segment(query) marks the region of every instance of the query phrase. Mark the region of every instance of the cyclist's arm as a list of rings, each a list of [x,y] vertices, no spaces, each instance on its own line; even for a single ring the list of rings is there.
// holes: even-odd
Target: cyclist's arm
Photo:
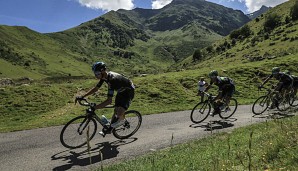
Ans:
[[[106,100],[99,104],[94,107],[96,109],[101,109],[108,105],[110,105],[112,102],[112,97],[108,96],[108,98]]]
[[[270,75],[270,76],[266,78],[266,80],[259,86],[261,87],[267,83],[273,76],[274,75]]]
[[[97,90],[98,92],[99,87],[96,86],[94,87],[88,91],[85,95],[82,96],[82,98],[84,98],[96,92]]]
[[[94,108],[97,109],[101,109],[108,105],[110,105],[112,103],[112,99],[114,94],[114,89],[112,89],[109,85],[108,90],[107,99],[101,103],[95,106]]]
[[[213,82],[209,83],[211,84],[206,83],[207,85],[206,89],[205,90],[206,93],[212,86]]]

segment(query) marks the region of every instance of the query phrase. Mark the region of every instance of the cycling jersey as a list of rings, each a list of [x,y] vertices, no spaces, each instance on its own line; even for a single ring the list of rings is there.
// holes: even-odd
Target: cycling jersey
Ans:
[[[135,89],[135,88],[131,80],[130,80],[123,75],[113,72],[108,72],[107,80],[105,80],[101,79],[97,85],[98,88],[100,88],[105,81],[108,85],[108,95],[109,97],[113,97],[114,93],[115,90],[119,92],[120,92],[126,89]]]
[[[216,81],[212,82],[211,80],[210,85],[214,84],[218,86],[219,87],[219,91],[222,91],[222,95],[223,97],[227,96],[231,96],[230,97],[234,94],[235,90],[235,86],[233,80],[227,77],[223,77],[217,76],[216,79]]]
[[[115,89],[117,92],[117,94],[115,100],[115,105],[116,107],[120,106],[127,110],[130,105],[131,102],[134,97],[134,90],[135,88],[131,80],[130,80],[123,75],[113,72],[108,72],[108,75],[106,80],[101,79],[98,83],[97,86],[99,89],[105,81],[108,85],[108,97],[113,97]]]
[[[211,81],[210,83],[211,85],[214,84],[218,86],[219,88],[220,89],[221,89],[226,86],[229,85],[234,85],[234,84],[233,80],[227,77],[223,77],[217,76],[216,79],[216,81],[214,82]]]
[[[280,82],[278,83],[282,83],[282,87],[288,87],[292,85],[293,83],[293,78],[289,75],[282,72],[279,72],[275,78]],[[273,76],[273,75],[274,74],[270,75],[270,78],[274,77]]]

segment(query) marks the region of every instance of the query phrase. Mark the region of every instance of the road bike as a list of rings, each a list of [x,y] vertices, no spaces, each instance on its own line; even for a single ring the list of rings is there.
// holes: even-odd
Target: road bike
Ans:
[[[77,100],[80,105],[88,107],[85,114],[78,116],[70,120],[62,129],[60,136],[60,140],[63,146],[72,149],[81,147],[87,144],[95,135],[97,131],[97,123],[102,125],[103,129],[107,130],[111,129],[111,123],[104,118],[101,118],[97,116],[93,108],[95,105],[95,103],[91,103],[84,99]],[[111,132],[116,138],[121,139],[125,139],[130,137],[136,133],[140,127],[142,122],[142,118],[141,114],[137,111],[133,110],[125,111],[125,120],[124,124],[116,128],[113,128]],[[116,122],[116,119],[112,119],[113,123]],[[106,108],[112,108],[115,106],[109,106]]]
[[[259,115],[263,113],[267,110],[270,105],[271,108],[275,108],[276,107],[279,111],[283,111],[287,110],[290,106],[296,106],[297,104],[297,97],[298,96],[294,95],[294,91],[291,87],[291,89],[287,91],[284,91],[281,93],[277,91],[273,91],[272,89],[264,87],[259,87],[259,90],[263,89],[262,88],[266,90],[267,92],[266,94],[259,97],[254,103],[252,107],[252,111],[255,115]]]
[[[201,102],[200,102],[196,105],[194,107],[191,112],[190,118],[193,123],[200,123],[204,121],[210,114],[211,110],[211,107],[215,108],[215,106],[217,106],[214,101],[214,97],[212,95],[205,92],[203,92],[207,97],[205,101]],[[219,114],[220,118],[224,119],[228,119],[229,118],[236,112],[238,104],[237,100],[235,98],[231,98],[230,101],[229,105],[224,105],[227,103],[223,102],[220,103],[222,103],[219,107],[220,109]],[[214,116],[214,114],[211,115]]]

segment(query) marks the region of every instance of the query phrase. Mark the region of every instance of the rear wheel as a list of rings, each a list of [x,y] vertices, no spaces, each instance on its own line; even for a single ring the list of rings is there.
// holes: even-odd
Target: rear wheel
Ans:
[[[67,123],[63,128],[60,135],[60,140],[63,146],[69,148],[73,149],[74,148],[78,148],[83,146],[94,137],[97,129],[97,124],[95,120],[95,119],[87,117],[88,116],[79,116],[75,118],[74,118]]]
[[[224,108],[220,113],[219,116],[223,119],[227,119],[229,118],[236,112],[238,104],[236,99],[232,98],[231,97],[229,105]]]
[[[112,132],[115,137],[119,139],[125,139],[130,137],[136,133],[140,127],[142,122],[142,118],[141,114],[137,111],[132,110],[130,111],[126,111],[125,114],[125,123],[121,126],[114,129],[113,130]]]
[[[191,113],[190,118],[193,123],[199,123],[204,121],[208,116],[210,114],[211,106],[208,102],[204,101],[206,102],[201,102],[196,105],[192,110]]]
[[[281,97],[279,101],[278,99],[278,103],[277,108],[279,111],[285,111],[290,107],[291,101],[291,96],[290,94],[286,94],[286,95],[283,96],[285,97]]]
[[[290,105],[294,107],[298,106],[298,100],[297,93],[293,94],[295,93],[293,92],[290,97]]]
[[[254,103],[252,107],[252,111],[255,115],[259,115],[266,111],[266,110],[269,106],[270,102],[270,98],[267,96],[262,96],[258,98]]]

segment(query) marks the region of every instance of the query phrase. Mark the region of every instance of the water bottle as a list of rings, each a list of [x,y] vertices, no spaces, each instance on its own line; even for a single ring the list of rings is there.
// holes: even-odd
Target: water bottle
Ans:
[[[107,118],[103,115],[102,114],[101,121],[103,125],[107,125],[109,122]]]

